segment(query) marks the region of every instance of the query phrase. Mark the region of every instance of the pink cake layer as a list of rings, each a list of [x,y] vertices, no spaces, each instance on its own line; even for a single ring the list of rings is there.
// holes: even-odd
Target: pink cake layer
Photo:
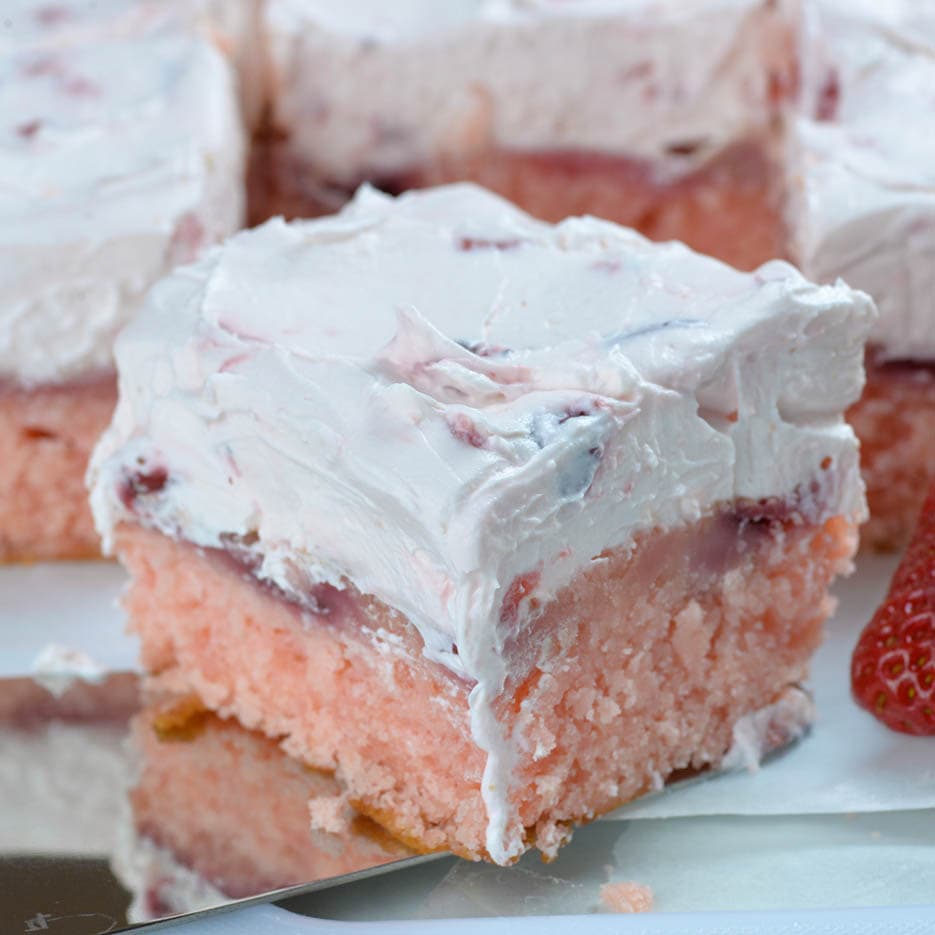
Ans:
[[[136,832],[171,853],[174,858],[227,896],[236,898],[379,865],[410,853],[372,822],[348,811],[346,826],[332,833],[312,829],[310,811],[316,806],[329,807],[343,792],[333,777],[311,769],[286,755],[277,742],[207,713],[194,698],[153,703],[135,718],[132,732],[138,758],[139,777],[130,797]],[[158,892],[152,893],[149,901],[159,903]],[[158,891],[158,879],[151,884]]]
[[[391,193],[462,180],[474,181],[501,194],[535,216],[554,223],[570,216],[591,214],[634,228],[656,241],[676,239],[742,269],[752,269],[770,259],[784,255],[784,235],[779,196],[781,182],[765,141],[752,140],[729,147],[699,169],[668,183],[655,177],[653,165],[639,160],[594,153],[564,152],[522,152],[494,147],[470,150],[456,158],[444,157],[435,164],[390,178],[369,179]],[[352,191],[328,183],[293,154],[286,135],[265,130],[255,143],[249,179],[250,216],[253,223],[281,214],[289,218],[317,216],[339,210]]]
[[[109,422],[116,402],[115,378],[109,376],[87,381],[29,388],[8,384],[0,385],[0,442],[4,451],[0,463],[0,562],[93,557],[100,556],[100,546],[88,506],[84,478],[92,447]]]
[[[935,476],[935,363],[878,363],[870,353],[867,362],[867,383],[862,397],[849,411],[847,416],[860,440],[862,471],[866,485],[871,518],[862,531],[862,542],[875,549],[894,550],[905,546],[914,527],[926,493]]]
[[[717,765],[731,745],[733,728],[740,717],[768,706],[804,677],[832,604],[826,590],[833,575],[847,568],[856,545],[856,528],[841,517],[813,526],[783,503],[739,504],[684,528],[647,534],[632,548],[610,552],[577,576],[506,649],[514,677],[496,703],[501,725],[517,754],[518,776],[509,793],[511,816],[508,830],[551,855],[567,836],[567,829],[644,793],[678,771]],[[319,769],[334,770],[356,806],[416,850],[449,849],[471,858],[484,857],[487,814],[479,789],[486,756],[471,736],[468,708],[470,683],[422,656],[420,635],[405,618],[375,598],[320,585],[306,607],[257,582],[224,552],[202,550],[126,524],[116,532],[117,551],[133,577],[125,605],[142,642],[144,666],[158,676],[155,683],[177,692],[194,691],[210,708],[278,738],[290,753]]]

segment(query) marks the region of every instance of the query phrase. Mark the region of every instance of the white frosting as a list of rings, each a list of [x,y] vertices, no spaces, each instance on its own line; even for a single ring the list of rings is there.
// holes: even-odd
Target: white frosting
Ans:
[[[782,5],[762,0],[584,0],[572,4],[555,0],[459,0],[443,3],[409,0],[387,4],[366,0],[267,0],[264,11],[275,85],[274,118],[290,132],[290,145],[304,163],[326,182],[342,185],[419,169],[451,154],[461,156],[473,146],[492,145],[524,151],[588,151],[652,160],[652,171],[673,177],[694,168],[726,145],[766,131],[777,106],[769,91],[789,65],[790,32]],[[697,147],[691,153],[674,152],[687,144]]]
[[[799,0],[577,0],[478,0],[323,3],[319,0],[268,0],[263,13],[276,85],[275,118],[292,131],[295,150],[324,179],[339,185],[400,172],[489,143],[515,150],[590,151],[647,159],[655,174],[678,176],[732,141],[765,131],[778,108],[769,91],[792,67],[792,35],[803,31],[803,109],[790,120],[787,151],[794,255],[809,277],[828,282],[840,276],[875,296],[883,314],[871,337],[890,357],[935,357],[930,296],[935,288],[935,147],[925,119],[914,119],[907,107],[924,109],[935,66],[935,12],[914,0],[807,0],[802,20]],[[238,227],[243,196],[240,130],[229,103],[229,77],[219,58],[189,35],[209,32],[238,64],[249,125],[261,106],[264,49],[251,0],[103,0],[99,2],[10,0],[0,25],[0,195],[0,376],[28,383],[66,380],[109,367],[109,343],[148,285],[187,252],[172,250],[172,231],[203,227],[208,240]],[[813,119],[832,69],[843,92],[833,120]],[[99,96],[65,93],[71,75],[73,89],[98,85]],[[43,57],[62,68],[42,75]],[[684,143],[700,144],[691,153],[672,152]]]
[[[855,439],[840,414],[861,393],[863,344],[874,313],[869,299],[842,286],[812,287],[783,262],[743,275],[676,244],[656,245],[604,221],[576,218],[554,227],[537,222],[496,197],[466,184],[392,199],[365,189],[340,216],[289,225],[276,221],[237,236],[156,286],[144,310],[117,341],[121,402],[89,470],[94,514],[105,540],[128,514],[120,495],[130,475],[167,471],[165,488],[139,496],[135,507],[142,522],[201,545],[222,546],[236,536],[262,559],[261,575],[301,598],[317,582],[356,586],[404,612],[422,633],[428,655],[477,683],[471,697],[475,738],[490,754],[484,792],[491,818],[490,854],[506,860],[520,844],[503,840],[509,757],[488,704],[501,688],[508,664],[500,651],[511,627],[499,619],[506,589],[519,574],[540,570],[537,596],[544,601],[605,549],[628,545],[639,530],[683,524],[737,498],[792,497],[812,520],[835,514],[864,515]],[[818,477],[826,478],[816,499],[806,492]],[[475,354],[457,342],[482,343]]]
[[[243,142],[233,80],[228,64],[209,42],[178,29],[124,38],[104,34],[92,40],[84,28],[73,34],[58,32],[8,50],[0,58],[0,378],[28,384],[65,381],[110,368],[113,336],[135,309],[148,286],[177,263],[194,257],[205,246],[239,227],[243,208]]]
[[[881,316],[871,338],[890,358],[935,359],[935,133],[931,132],[935,115],[935,5],[914,0],[821,0],[810,7],[813,17],[805,45],[802,113],[791,123],[789,152],[790,196],[789,214],[794,255],[807,275],[823,282],[839,277],[874,296]]]
[[[386,179],[441,162],[457,174],[459,161],[488,146],[531,152],[589,152],[643,159],[654,176],[666,179],[689,171],[731,142],[760,133],[783,111],[791,253],[809,278],[828,283],[840,278],[874,296],[882,312],[871,338],[889,357],[935,359],[932,296],[935,292],[935,134],[929,132],[935,109],[928,90],[935,81],[935,7],[919,0],[788,0],[775,4],[745,0],[455,0],[451,2],[351,0],[338,4],[315,0],[268,0],[264,13],[275,91],[273,114],[312,182],[343,187],[365,179]],[[792,113],[769,93],[786,85],[797,66],[802,76],[802,107]],[[832,74],[842,92],[832,120],[815,119]],[[693,141],[703,144],[687,154],[672,151]]]
[[[0,51],[7,53],[38,45],[49,47],[95,42],[105,37],[118,38],[197,30],[212,37],[226,52],[239,49],[247,43],[256,5],[255,0],[50,0],[4,0],[3,12],[0,16]]]
[[[732,744],[719,766],[719,772],[746,770],[753,773],[758,770],[764,758],[783,749],[803,737],[815,720],[816,710],[815,704],[809,693],[803,689],[794,686],[786,689],[778,700],[763,708],[743,716],[735,723],[732,732]]]

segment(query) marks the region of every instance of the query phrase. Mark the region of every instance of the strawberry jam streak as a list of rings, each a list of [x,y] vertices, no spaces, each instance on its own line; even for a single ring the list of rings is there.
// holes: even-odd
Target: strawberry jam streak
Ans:
[[[705,578],[722,574],[735,564],[752,543],[783,528],[817,522],[828,510],[822,494],[822,483],[817,479],[800,488],[789,498],[770,497],[757,500],[739,499],[720,508],[705,540],[705,549],[689,557],[696,572]],[[257,534],[240,535],[226,532],[220,536],[221,548],[198,547],[200,551],[235,573],[295,608],[297,613],[314,616],[320,624],[341,628],[369,629],[361,604],[373,599],[356,591],[352,586],[340,588],[328,583],[303,580],[304,572],[298,563],[295,567],[295,579],[287,590],[261,575],[263,559]],[[505,591],[499,614],[501,624],[520,628],[542,605],[537,593],[542,571],[534,569],[515,577]],[[144,519],[149,498],[159,496],[171,482],[168,471],[163,465],[126,474],[117,492],[125,508]],[[572,409],[565,414],[565,420],[589,413]],[[466,432],[465,442],[475,444],[470,432]],[[458,647],[453,643],[450,650],[457,655]]]
[[[168,482],[168,472],[165,468],[160,466],[147,471],[138,471],[127,474],[121,481],[118,488],[118,497],[126,509],[135,511],[137,502],[140,497],[161,492],[166,486]]]

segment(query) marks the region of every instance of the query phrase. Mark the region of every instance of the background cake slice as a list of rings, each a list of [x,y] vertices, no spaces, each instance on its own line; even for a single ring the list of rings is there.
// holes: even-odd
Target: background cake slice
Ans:
[[[115,400],[111,347],[115,334],[135,310],[148,286],[175,265],[194,259],[204,247],[240,226],[243,208],[243,143],[235,81],[229,63],[192,23],[147,30],[141,12],[139,30],[128,21],[118,28],[118,14],[69,28],[62,22],[34,23],[25,4],[10,12],[10,27],[28,38],[3,49],[0,63],[0,165],[5,182],[0,188],[0,434],[5,452],[0,469],[0,560],[91,555],[100,551],[83,493],[83,477],[92,445],[110,417]],[[37,17],[42,5],[30,4]]]
[[[842,277],[852,286],[869,292],[879,307],[880,319],[872,331],[867,361],[868,381],[863,398],[848,414],[859,436],[871,516],[863,536],[870,545],[890,547],[905,544],[935,469],[935,205],[935,105],[930,90],[935,82],[935,9],[927,3],[823,0],[809,4],[811,30],[804,36],[802,111],[791,121],[789,148],[789,211],[793,257],[808,276],[822,282]]]
[[[337,217],[289,225],[277,220],[243,234],[163,281],[117,343],[121,402],[91,464],[92,501],[99,529],[133,575],[125,606],[143,644],[144,664],[166,688],[196,692],[208,707],[283,740],[286,750],[319,769],[335,770],[357,808],[419,850],[442,848],[507,863],[533,844],[553,854],[570,827],[660,785],[675,771],[721,763],[738,720],[774,703],[804,676],[832,604],[826,589],[833,575],[848,568],[864,506],[855,439],[841,412],[861,393],[863,343],[874,314],[869,299],[842,286],[812,286],[783,262],[742,274],[676,244],[658,245],[606,222],[576,218],[551,228],[476,187],[456,186],[391,199],[366,189]]]
[[[796,20],[788,5],[762,0],[639,0],[627,3],[411,3],[379,6],[355,0],[338,4],[300,0],[268,0],[262,12],[270,63],[270,112],[253,172],[255,214],[305,216],[335,211],[364,180],[391,191],[468,179],[500,192],[531,213],[551,221],[591,213],[640,229],[655,240],[677,239],[746,268],[781,254],[779,114],[794,88]]]

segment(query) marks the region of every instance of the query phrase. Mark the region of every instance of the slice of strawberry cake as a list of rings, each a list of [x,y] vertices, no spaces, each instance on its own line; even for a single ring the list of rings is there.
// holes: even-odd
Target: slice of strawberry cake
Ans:
[[[337,4],[311,0],[267,0],[262,14],[269,50],[270,113],[253,168],[253,214],[318,215],[336,210],[363,180],[392,191],[464,179],[487,185],[542,219],[557,221],[571,215],[592,213],[639,229],[656,240],[678,238],[701,250],[747,268],[781,254],[779,114],[794,90],[796,19],[776,0],[645,0],[524,3],[513,0],[380,4],[359,0]]]
[[[848,568],[865,508],[856,441],[841,414],[861,393],[864,342],[875,312],[868,298],[841,285],[813,286],[781,261],[744,275],[677,244],[655,245],[609,222],[575,218],[550,227],[473,185],[460,185],[390,198],[366,188],[336,217],[289,225],[278,219],[239,236],[161,282],[117,344],[120,399],[113,423],[96,450],[89,475],[97,527],[133,576],[125,606],[143,645],[143,663],[165,688],[195,692],[209,708],[282,740],[289,753],[318,769],[335,771],[356,807],[418,850],[442,849],[507,863],[533,845],[552,855],[574,826],[660,785],[676,771],[721,763],[737,722],[779,700],[804,677],[831,606],[828,582]]]
[[[878,547],[897,547],[907,540],[927,486],[935,476],[935,252],[935,99],[935,7],[930,3],[902,0],[882,4],[872,0],[822,0],[810,4],[810,30],[804,35],[802,111],[790,123],[788,220],[792,236],[792,254],[808,277],[827,282],[839,277],[872,295],[881,313],[872,333],[867,361],[868,381],[863,398],[848,414],[860,440],[871,518],[864,532],[865,541]]]
[[[90,449],[110,418],[116,398],[111,350],[114,334],[135,310],[149,285],[178,263],[190,261],[207,245],[239,227],[243,200],[243,143],[233,75],[227,60],[191,26],[137,31],[104,17],[97,31],[88,23],[69,29],[46,9],[48,27],[26,31],[24,3],[10,12],[10,31],[25,32],[26,41],[0,44],[0,278],[0,436],[5,454],[0,462],[0,560],[91,555],[100,551],[82,487]],[[33,3],[36,17],[46,8]]]

